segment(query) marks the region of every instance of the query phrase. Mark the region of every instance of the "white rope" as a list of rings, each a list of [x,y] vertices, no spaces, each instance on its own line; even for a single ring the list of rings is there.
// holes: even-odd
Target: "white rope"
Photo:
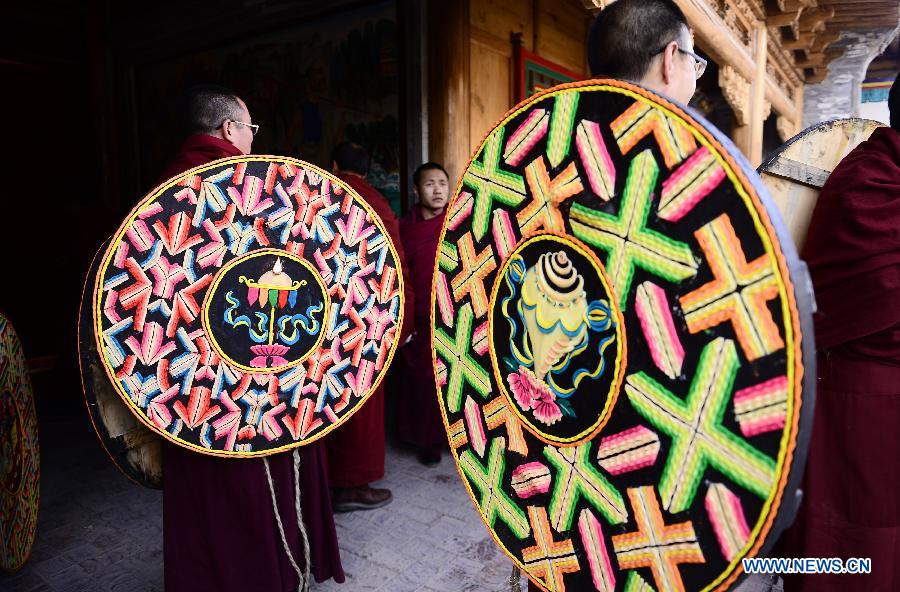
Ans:
[[[509,577],[508,583],[510,592],[522,592],[520,579],[521,573],[517,566],[514,563],[511,574]]]
[[[295,481],[295,510],[298,528],[301,535],[301,539],[304,557],[304,563],[305,569],[302,581],[302,592],[307,592],[309,588],[311,565],[310,546],[307,533],[302,518],[301,500],[300,485],[299,481],[300,477],[300,458],[298,449],[294,448],[292,452],[293,456],[293,473]]]
[[[309,591],[310,569],[310,548],[307,533],[302,518],[299,477],[299,470],[300,460],[298,451],[295,447],[292,453],[293,457],[293,468],[295,487],[295,510],[298,528],[301,535],[302,546],[304,558],[304,570],[301,571],[292,554],[285,533],[275,494],[274,486],[267,458],[263,458],[265,471],[269,488],[276,521],[284,550],[299,579],[298,592],[305,592]]]

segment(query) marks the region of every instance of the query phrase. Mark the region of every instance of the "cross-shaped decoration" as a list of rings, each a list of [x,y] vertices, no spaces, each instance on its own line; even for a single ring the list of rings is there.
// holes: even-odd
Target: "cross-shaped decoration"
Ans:
[[[774,268],[767,253],[748,263],[728,214],[723,214],[694,233],[709,263],[714,279],[679,299],[689,328],[693,334],[725,322],[731,322],[741,347],[748,359],[752,361],[785,347],[778,328],[767,305],[768,301],[778,297],[779,291]]]
[[[516,452],[524,456],[528,454],[528,448],[521,422],[509,408],[509,400],[505,397],[499,396],[483,406],[482,410],[487,428],[492,430],[504,425],[509,441],[509,450]]]
[[[659,490],[664,509],[672,513],[686,511],[692,503],[707,466],[712,467],[763,499],[767,497],[776,478],[775,462],[723,427],[721,422],[732,393],[732,388],[739,364],[734,341],[718,338],[706,346],[701,353],[696,372],[686,397],[676,396],[643,372],[630,375],[626,380],[625,390],[633,407],[650,423],[672,438],[668,458],[659,483]]]
[[[570,211],[570,221],[574,235],[582,240],[607,252],[606,270],[612,282],[619,305],[624,311],[627,306],[627,299],[636,266],[671,282],[679,282],[696,275],[697,265],[689,246],[648,228],[647,223],[659,170],[656,162],[650,150],[645,150],[636,156],[630,166],[618,217],[574,203]]]
[[[547,446],[544,450],[544,455],[556,470],[549,509],[553,526],[556,531],[561,533],[570,529],[578,501],[583,498],[612,524],[618,524],[626,521],[628,516],[624,501],[621,495],[590,461],[590,453],[591,441],[574,447],[563,447]]]
[[[470,297],[475,314],[479,318],[487,314],[489,303],[489,298],[484,284],[486,276],[496,269],[497,262],[493,254],[492,246],[488,244],[480,253],[476,253],[471,233],[467,233],[458,240],[459,261],[461,268],[458,274],[452,279],[451,284],[454,298],[459,302],[467,293]]]
[[[486,396],[491,390],[490,376],[470,354],[474,315],[470,304],[466,303],[459,309],[456,319],[456,334],[452,337],[448,336],[443,329],[436,329],[434,333],[434,347],[437,355],[444,359],[448,365],[448,376],[445,393],[448,408],[453,412],[459,411],[461,404],[464,383],[469,383],[481,396]]]
[[[511,498],[504,491],[505,455],[505,439],[501,437],[492,441],[486,466],[481,464],[471,450],[464,450],[459,457],[459,467],[473,487],[480,493],[479,507],[488,525],[492,528],[498,518],[509,527],[510,531],[519,539],[523,539],[530,533],[530,527],[526,516]]]
[[[516,214],[522,237],[543,229],[550,231],[565,232],[565,226],[559,207],[567,199],[584,191],[574,161],[552,180],[541,155],[526,167],[526,178],[532,200],[526,207]]]
[[[547,588],[556,592],[565,592],[564,574],[573,573],[580,570],[578,559],[575,553],[574,547],[570,539],[555,541],[548,521],[546,509],[542,507],[528,506],[527,510],[536,545],[522,549],[522,559],[525,567],[529,574],[542,580]]]
[[[495,201],[510,206],[518,206],[525,198],[525,188],[523,180],[519,175],[501,170],[500,165],[504,131],[500,129],[492,134],[485,143],[481,162],[473,160],[463,178],[464,183],[473,189],[475,197],[472,226],[476,239],[481,240],[487,231]]]
[[[651,568],[658,590],[670,592],[683,592],[685,588],[677,565],[684,563],[704,563],[705,559],[690,521],[669,525],[665,524],[652,486],[627,489],[637,527],[636,531],[612,537],[613,546],[621,569],[626,570],[646,567]]]
[[[668,116],[661,110],[641,101],[637,101],[609,125],[624,156],[645,137],[652,134],[662,154],[666,166],[670,169],[691,154],[697,148],[696,141],[687,128]]]

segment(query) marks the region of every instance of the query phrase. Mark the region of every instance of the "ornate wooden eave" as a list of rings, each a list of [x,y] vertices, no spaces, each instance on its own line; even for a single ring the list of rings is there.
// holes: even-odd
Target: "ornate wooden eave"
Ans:
[[[822,81],[826,76],[829,63],[842,55],[843,49],[828,47],[840,39],[842,31],[851,30],[891,29],[900,22],[900,4],[895,0],[766,0],[766,24],[776,30],[781,38],[782,47],[792,53],[794,63],[802,73],[804,81],[809,84]]]
[[[699,44],[719,65],[719,83],[740,124],[748,126],[751,138],[743,140],[735,139],[752,161],[761,159],[762,123],[773,109],[777,113],[779,132],[788,137],[799,130],[802,120],[802,76],[788,51],[781,46],[781,38],[767,25],[765,8],[762,3],[748,0],[676,0],[695,32]]]
[[[846,29],[894,28],[900,19],[900,2],[896,0],[675,0],[684,13],[696,35],[698,44],[719,66],[719,83],[725,96],[735,113],[738,124],[749,129],[747,137],[735,137],[736,142],[754,162],[759,158],[763,122],[773,110],[776,114],[778,131],[784,140],[799,131],[802,121],[804,85],[821,81],[827,74],[829,63],[843,54],[843,48],[832,46]],[[584,6],[593,9],[603,8],[615,0],[583,0]]]

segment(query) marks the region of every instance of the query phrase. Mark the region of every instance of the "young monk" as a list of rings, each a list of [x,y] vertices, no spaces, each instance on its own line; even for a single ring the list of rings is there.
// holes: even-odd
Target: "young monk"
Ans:
[[[432,285],[438,243],[450,190],[448,174],[440,164],[429,162],[417,167],[413,177],[416,203],[401,221],[401,238],[414,294],[413,339],[399,351],[403,366],[403,377],[399,394],[398,419],[398,433],[400,440],[417,448],[420,462],[426,465],[434,465],[440,461],[442,448],[447,442],[437,396],[431,350],[431,327]]]

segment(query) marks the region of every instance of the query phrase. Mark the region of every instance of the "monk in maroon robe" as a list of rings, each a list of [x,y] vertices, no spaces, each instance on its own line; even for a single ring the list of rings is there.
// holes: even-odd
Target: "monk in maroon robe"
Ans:
[[[370,483],[384,477],[385,445],[384,404],[384,387],[382,383],[359,410],[339,428],[324,438],[328,455],[330,483],[333,490],[333,508],[338,512],[379,508],[391,502],[392,494],[389,489],[371,487]],[[405,298],[404,319],[409,319],[412,313],[413,297],[399,232],[399,221],[385,198],[363,178],[368,173],[368,152],[358,144],[344,142],[335,147],[333,154],[333,170],[337,176],[359,194],[381,219],[397,251],[402,275],[405,281]],[[405,320],[398,336],[401,344],[408,340],[412,323]]]
[[[403,363],[397,410],[397,431],[400,440],[417,448],[420,462],[426,465],[438,464],[442,450],[448,443],[437,395],[431,349],[431,330],[432,288],[439,237],[443,225],[449,194],[449,178],[442,166],[436,163],[426,163],[417,168],[413,176],[414,188],[418,201],[401,221],[400,231],[414,295],[413,334],[411,341],[400,349],[400,358]]]
[[[167,442],[163,449],[164,472],[163,483],[164,564],[166,592],[249,591],[280,592],[297,589],[299,579],[286,554],[278,529],[262,458],[226,459],[204,455]],[[327,481],[327,464],[323,445],[317,442],[299,448],[300,462],[299,476],[294,474],[291,452],[267,456],[278,506],[291,554],[302,571],[304,566],[301,538],[295,514],[295,482],[299,479],[303,520],[310,544],[312,575],[318,583],[333,577],[338,583],[344,581]],[[162,176],[162,181],[191,168],[222,158],[249,153],[253,137],[250,116],[244,103],[228,90],[216,87],[198,87],[192,90],[188,104],[192,126],[198,132],[187,139]]]
[[[800,557],[871,558],[871,575],[809,575],[785,577],[785,591],[900,591],[900,300],[900,95],[900,84],[895,82],[890,95],[891,127],[877,129],[868,140],[859,145],[836,168],[820,192],[803,254],[810,268],[818,306],[815,323],[818,358],[818,379],[813,428],[803,488],[804,498],[795,523],[782,539],[782,555]]]

